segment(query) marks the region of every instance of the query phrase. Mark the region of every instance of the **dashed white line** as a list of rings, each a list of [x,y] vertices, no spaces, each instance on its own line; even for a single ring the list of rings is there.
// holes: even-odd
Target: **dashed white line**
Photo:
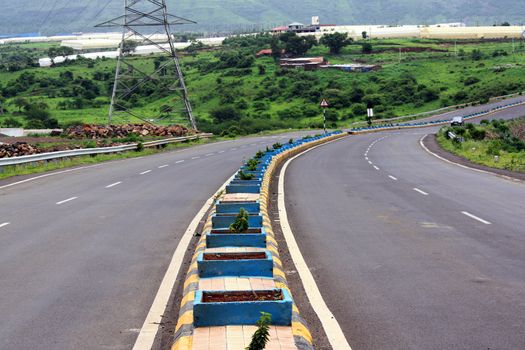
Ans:
[[[144,175],[149,173],[152,171],[150,170],[146,170],[148,171],[141,172],[140,175]]]
[[[158,167],[160,169],[165,168],[170,166],[167,164],[163,165],[162,165]]]
[[[463,214],[467,216],[484,224],[489,225],[492,223],[488,221],[487,221],[476,216],[468,212],[464,211],[462,211],[462,215]]]
[[[70,197],[72,198],[68,198],[68,199],[57,202],[56,204],[59,205],[72,201],[78,198],[79,197]]]
[[[429,194],[417,188],[413,188],[413,190],[421,194],[426,196],[429,195]]]
[[[10,224],[9,222],[4,222],[6,223],[1,223],[0,226],[0,228],[4,227]]]
[[[221,154],[226,152],[224,151],[220,151],[217,153],[221,153]]]
[[[236,148],[233,148],[229,150],[234,151],[238,149]]]
[[[391,175],[388,176],[388,177],[393,180],[395,181],[399,180],[397,178]]]
[[[186,160],[182,160],[175,162],[175,164],[179,164],[184,162]]]
[[[119,185],[123,182],[120,181],[115,183],[114,183],[107,186],[104,188],[111,188]]]
[[[368,162],[369,158],[366,156],[365,157],[365,158]]]
[[[195,157],[190,158],[193,160],[198,159],[201,157],[199,156]]]
[[[208,156],[206,157],[212,156],[216,153],[210,153],[205,155]]]
[[[371,165],[374,164],[370,161],[367,162]]]
[[[380,168],[374,165],[375,166],[373,166],[375,170],[380,170]]]

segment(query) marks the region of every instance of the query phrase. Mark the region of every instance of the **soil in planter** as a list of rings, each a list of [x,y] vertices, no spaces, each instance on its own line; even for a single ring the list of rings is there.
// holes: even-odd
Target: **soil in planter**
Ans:
[[[232,302],[243,302],[256,301],[276,301],[283,300],[283,295],[281,290],[268,290],[266,291],[243,291],[221,292],[203,292],[202,302],[207,303]]]
[[[217,230],[211,230],[211,234],[261,234],[262,232],[260,228],[252,228],[254,229],[249,229],[244,232],[237,232],[229,230],[230,229],[221,230],[215,229]]]
[[[266,254],[263,252],[249,252],[245,253],[205,253],[203,256],[204,260],[209,261],[237,260],[262,260],[266,259]]]

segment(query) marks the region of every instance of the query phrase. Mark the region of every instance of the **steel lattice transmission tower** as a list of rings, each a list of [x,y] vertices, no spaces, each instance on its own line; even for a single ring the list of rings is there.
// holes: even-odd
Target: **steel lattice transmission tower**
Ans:
[[[197,129],[193,113],[179,59],[174,46],[174,39],[171,29],[171,25],[192,24],[196,22],[168,14],[165,0],[125,0],[124,15],[98,25],[95,27],[121,27],[123,31],[122,40],[119,47],[119,53],[108,119],[110,125],[113,118],[121,114],[135,117],[147,122],[163,120],[168,121],[176,115],[183,115],[185,121],[189,121],[192,128]],[[139,94],[147,95],[150,90],[160,88],[167,97],[170,91],[176,92],[177,97],[173,101],[173,106],[167,106],[154,118],[146,118],[139,113],[132,111],[131,104]],[[164,58],[157,61],[152,73],[142,66],[131,57],[138,41],[141,41],[141,45],[151,45],[164,54]],[[165,34],[166,42],[158,42],[158,34]],[[151,28],[161,28],[154,33]]]

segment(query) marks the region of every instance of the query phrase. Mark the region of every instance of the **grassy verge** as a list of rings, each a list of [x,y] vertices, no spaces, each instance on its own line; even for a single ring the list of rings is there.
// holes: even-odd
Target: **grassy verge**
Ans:
[[[141,157],[165,152],[177,149],[192,147],[212,142],[216,142],[222,140],[222,138],[218,138],[204,139],[167,145],[165,148],[155,149],[156,148],[146,149],[142,151],[131,151],[122,153],[104,154],[89,156],[83,156],[46,162],[41,162],[34,164],[28,163],[30,164],[4,167],[0,172],[0,180],[16,176],[42,173],[72,167],[90,165],[109,161],[133,158]]]
[[[442,148],[452,153],[467,159],[475,163],[494,168],[507,170],[525,173],[525,143],[522,138],[516,137],[520,133],[516,130],[522,130],[525,126],[525,118],[521,118],[510,122],[493,121],[492,123],[484,123],[481,127],[476,127],[471,124],[464,127],[456,127],[452,128],[448,127],[442,128],[437,137],[438,142]],[[450,130],[465,140],[462,142],[451,139],[446,135]]]

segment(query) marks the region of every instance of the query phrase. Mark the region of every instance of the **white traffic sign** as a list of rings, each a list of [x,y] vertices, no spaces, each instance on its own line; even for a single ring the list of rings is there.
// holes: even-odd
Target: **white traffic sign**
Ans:
[[[324,98],[321,102],[320,106],[323,108],[325,108],[329,107],[329,104],[327,100],[325,99]]]

